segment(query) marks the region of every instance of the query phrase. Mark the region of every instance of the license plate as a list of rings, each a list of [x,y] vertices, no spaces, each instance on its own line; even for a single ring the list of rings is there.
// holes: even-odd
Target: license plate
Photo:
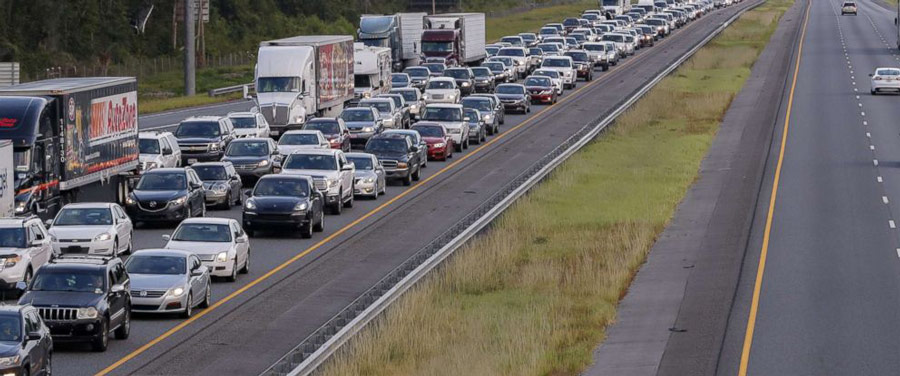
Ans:
[[[188,164],[193,164],[198,162],[199,161],[195,158],[189,158],[188,160]]]
[[[270,135],[275,136],[279,135],[280,133],[280,131],[274,130],[270,130]]]
[[[361,135],[355,134],[350,134],[350,138],[359,138],[360,136]]]

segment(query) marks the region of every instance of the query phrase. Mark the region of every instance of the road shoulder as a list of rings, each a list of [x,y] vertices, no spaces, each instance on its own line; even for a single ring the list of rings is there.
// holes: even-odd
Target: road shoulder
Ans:
[[[678,375],[715,374],[725,331],[761,189],[773,133],[799,32],[806,1],[797,1],[783,16],[769,42],[754,65],[750,76],[728,110],[700,170],[700,177],[684,198],[672,220],[651,250],[646,263],[637,274],[628,293],[619,305],[617,322],[609,328],[606,340],[595,351],[593,364],[583,375]]]

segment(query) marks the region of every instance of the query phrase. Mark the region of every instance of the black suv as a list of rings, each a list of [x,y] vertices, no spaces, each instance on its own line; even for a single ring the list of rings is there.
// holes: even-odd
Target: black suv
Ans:
[[[188,166],[196,162],[209,161],[219,161],[222,157],[226,148],[235,137],[233,125],[228,117],[218,117],[206,116],[188,118],[180,123],[174,133],[182,153],[182,166]]]
[[[412,144],[410,140],[407,136],[400,134],[381,134],[373,137],[368,141],[365,148],[365,152],[375,155],[385,168],[386,174],[386,178],[401,180],[404,185],[411,185],[412,180],[419,180],[421,165],[418,147]]]
[[[324,198],[321,192],[315,189],[313,181],[310,176],[278,174],[265,176],[259,180],[253,190],[248,192],[248,197],[243,209],[242,220],[244,229],[251,236],[255,236],[257,230],[289,227],[299,228],[303,238],[311,238],[314,231],[319,232],[324,230]]]
[[[206,199],[202,181],[194,170],[190,168],[157,168],[144,173],[126,200],[126,211],[134,222],[178,222],[186,218],[197,216],[205,216],[206,210],[205,203]]]
[[[19,301],[20,305],[29,304],[37,308],[40,316],[50,329],[53,340],[57,342],[89,342],[94,351],[106,351],[108,344],[109,333],[113,332],[116,339],[127,339],[130,331],[130,310],[131,306],[130,279],[122,261],[118,258],[81,255],[63,255],[38,269],[28,286],[21,282],[19,286],[25,290]]]
[[[30,306],[2,305],[0,309],[0,358],[7,360],[0,367],[0,375],[51,375],[51,358],[53,350],[53,344],[49,328],[44,324],[35,308]]]
[[[462,97],[473,93],[475,89],[475,77],[471,69],[463,67],[459,67],[457,68],[449,68],[444,70],[443,74],[444,76],[454,78],[455,81],[460,90]]]
[[[265,175],[279,172],[282,158],[279,154],[275,141],[270,138],[243,138],[232,142],[227,148],[224,156],[222,162],[231,162],[243,180],[247,181],[248,185]]]

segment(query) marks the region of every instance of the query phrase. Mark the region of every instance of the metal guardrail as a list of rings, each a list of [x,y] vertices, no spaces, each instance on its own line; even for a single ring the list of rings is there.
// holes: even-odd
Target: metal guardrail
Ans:
[[[9,86],[16,85],[20,83],[20,64],[17,62],[0,62],[0,87],[4,87]]]
[[[248,84],[244,84],[214,89],[208,90],[208,95],[211,97],[238,92],[242,92],[244,98],[249,94],[250,90],[255,90],[255,83],[250,83]]]
[[[263,376],[306,376],[312,373],[344,344],[395,301],[406,291],[498,216],[563,162],[606,129],[613,121],[669,74],[724,30],[738,17],[763,3],[761,1],[740,11],[724,22],[710,34],[671,64],[662,70],[650,81],[618,103],[614,110],[591,124],[586,125],[496,193],[456,224],[418,251],[304,340],[261,374]]]

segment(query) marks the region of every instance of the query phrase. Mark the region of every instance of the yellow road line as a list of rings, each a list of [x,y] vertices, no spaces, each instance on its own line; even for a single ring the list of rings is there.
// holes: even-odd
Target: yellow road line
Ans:
[[[812,5],[810,0],[807,6],[802,32],[797,51],[797,57],[791,85],[785,117],[780,149],[773,182],[772,189],[766,221],[760,255],[758,269],[755,282],[743,346],[738,374],[740,376],[746,376],[758,309],[761,286],[764,274],[777,195],[780,178],[785,152],[792,106],[802,55],[803,46],[809,18],[810,9]]]
[[[402,198],[476,154],[522,127],[532,122],[547,111],[553,109],[555,105],[546,107],[532,116],[506,131],[495,136],[489,141],[457,159],[432,175],[428,177],[357,219],[303,251],[299,253],[247,284],[188,319],[183,321],[95,374],[97,376],[103,376],[108,374],[132,359],[145,352],[155,345],[228,302],[314,251]],[[608,74],[591,82],[586,82],[578,89],[558,100],[557,104],[565,102],[575,98],[578,93],[592,86],[606,81],[615,76]],[[616,71],[642,60],[651,54],[643,53],[618,65]],[[656,44],[658,46],[670,41],[669,37]],[[697,23],[692,23],[682,30],[692,27]],[[611,69],[610,73],[615,73]]]

